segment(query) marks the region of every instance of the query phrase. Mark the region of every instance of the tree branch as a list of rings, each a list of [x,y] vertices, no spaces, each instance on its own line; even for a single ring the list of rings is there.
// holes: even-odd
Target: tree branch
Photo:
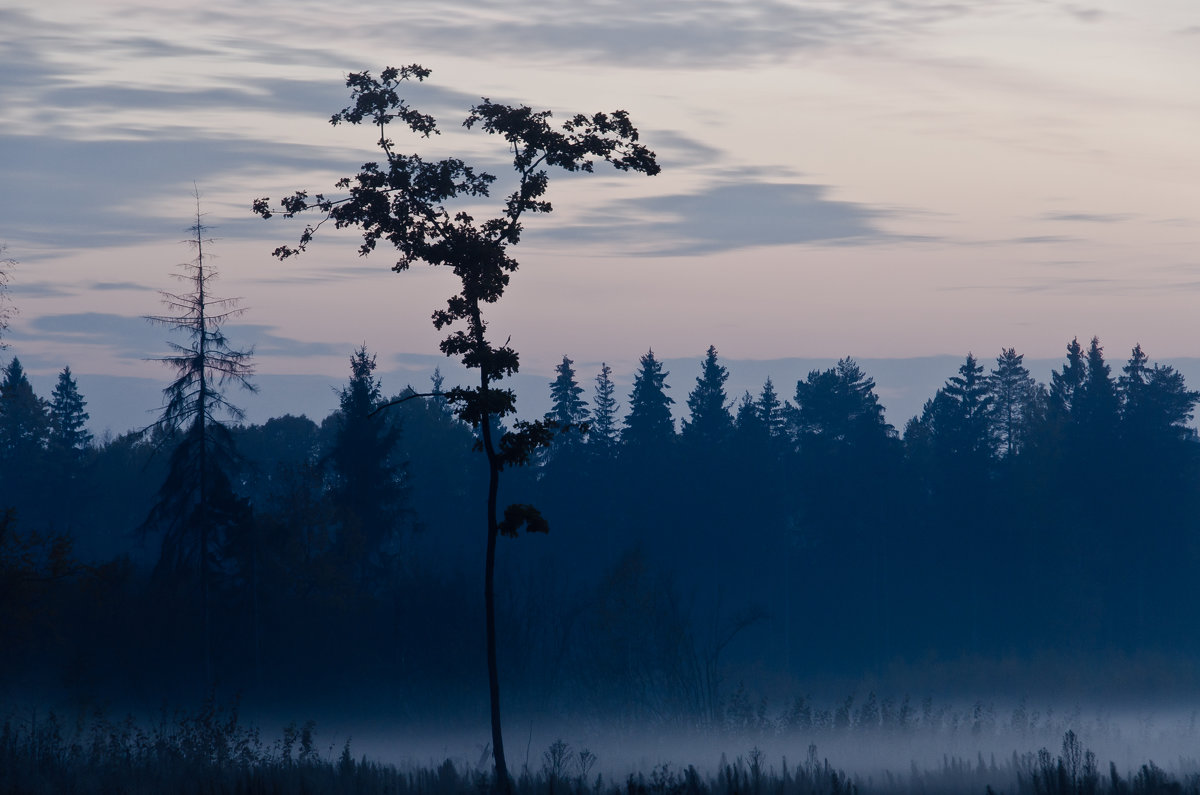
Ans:
[[[379,406],[369,413],[367,417],[372,417],[386,409],[415,398],[438,397],[446,398],[444,393],[413,393],[390,401]]]

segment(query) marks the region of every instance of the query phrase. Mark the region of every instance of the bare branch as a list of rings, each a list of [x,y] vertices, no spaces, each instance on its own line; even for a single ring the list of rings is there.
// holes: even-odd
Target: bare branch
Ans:
[[[411,393],[392,400],[377,407],[367,415],[372,417],[384,410],[416,398],[440,397],[445,399],[446,395],[443,393]]]

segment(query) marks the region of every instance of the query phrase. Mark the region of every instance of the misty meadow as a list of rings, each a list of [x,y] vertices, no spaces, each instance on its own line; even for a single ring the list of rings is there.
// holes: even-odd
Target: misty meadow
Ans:
[[[1035,384],[1011,349],[985,367],[971,355],[901,432],[886,423],[870,377],[848,359],[799,381],[783,400],[769,380],[757,395],[728,396],[716,349],[677,379],[646,353],[630,395],[616,394],[607,370],[581,375],[565,357],[549,389],[561,431],[524,467],[507,470],[500,502],[540,506],[550,532],[500,540],[497,567],[497,653],[518,790],[604,791],[636,785],[652,792],[842,791],[1164,792],[1193,781],[1194,717],[1172,707],[1196,692],[1194,579],[1198,444],[1188,422],[1197,396],[1171,368],[1151,365],[1139,349],[1114,373],[1098,342],[1072,342],[1050,385]],[[15,356],[4,370],[2,411],[4,531],[2,541],[6,784],[14,791],[103,775],[175,789],[199,776],[231,791],[255,791],[253,782],[304,782],[309,791],[473,791],[489,780],[479,509],[488,484],[477,430],[451,413],[442,382],[385,393],[367,348],[352,353],[338,411],[318,421],[291,416],[224,428],[212,490],[207,606],[200,597],[196,524],[175,522],[176,468],[186,432],[129,433],[97,441],[82,430],[87,406],[66,369],[51,396],[35,396]],[[1087,765],[1062,750],[1065,733],[1110,755]],[[673,379],[688,407],[681,430],[669,418]],[[442,764],[450,767],[390,769],[389,762]],[[238,705],[262,727],[238,723]],[[355,756],[352,737],[373,753]]]

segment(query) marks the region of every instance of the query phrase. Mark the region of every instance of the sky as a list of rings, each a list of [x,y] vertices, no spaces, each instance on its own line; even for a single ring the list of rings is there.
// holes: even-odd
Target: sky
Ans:
[[[270,251],[299,237],[303,222],[253,217],[250,202],[303,189],[333,193],[333,182],[378,157],[370,130],[327,123],[348,101],[348,73],[419,62],[433,75],[410,92],[410,104],[437,117],[444,134],[430,140],[396,135],[399,150],[462,157],[506,179],[504,147],[482,132],[461,130],[460,121],[481,97],[568,113],[625,109],[664,168],[655,178],[599,169],[595,175],[551,175],[552,215],[530,219],[516,257],[522,264],[502,302],[491,309],[491,329],[521,352],[523,373],[545,377],[568,354],[587,381],[603,360],[627,375],[647,348],[667,359],[699,359],[710,343],[728,360],[879,359],[975,354],[986,362],[1008,346],[1032,359],[1061,359],[1070,338],[1098,336],[1115,365],[1139,342],[1156,361],[1200,356],[1200,92],[1200,7],[1192,0],[1078,3],[1053,0],[789,2],[782,0],[546,0],[536,6],[514,2],[236,2],[8,0],[0,11],[0,237],[13,259],[9,296],[17,312],[4,339],[46,395],[63,364],[81,376],[166,380],[163,331],[142,318],[162,311],[158,290],[174,289],[198,190],[224,297],[239,297],[247,311],[227,329],[233,344],[253,348],[263,378],[346,376],[350,352],[365,342],[387,373],[430,362],[440,338],[428,319],[456,289],[452,274],[423,266],[395,275],[388,250],[361,259],[353,233],[322,233],[304,256],[279,262]],[[690,372],[675,383],[676,401],[685,398]]]

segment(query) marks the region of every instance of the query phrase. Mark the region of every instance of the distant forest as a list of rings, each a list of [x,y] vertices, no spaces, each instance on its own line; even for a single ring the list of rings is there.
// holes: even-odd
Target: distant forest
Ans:
[[[617,394],[608,369],[580,375],[565,355],[549,388],[561,434],[528,466],[512,469],[502,486],[504,503],[537,504],[551,532],[502,540],[497,574],[502,680],[514,708],[623,718],[663,725],[714,725],[828,675],[866,676],[905,661],[1029,658],[1048,653],[1087,659],[1148,652],[1179,660],[1200,652],[1200,607],[1195,596],[1200,514],[1200,444],[1189,424],[1199,396],[1172,367],[1152,365],[1139,346],[1118,369],[1095,340],[1071,341],[1049,384],[1036,383],[1014,349],[985,364],[971,355],[901,430],[887,424],[872,379],[849,358],[790,385],[764,383],[758,394],[727,395],[727,372],[712,347],[693,373],[668,374],[651,351],[641,358],[631,394]],[[24,690],[146,702],[202,690],[198,566],[207,549],[213,676],[224,687],[279,704],[335,698],[416,716],[457,706],[478,712],[482,700],[481,501],[487,478],[473,429],[448,410],[440,379],[386,396],[366,347],[354,352],[338,410],[319,421],[286,415],[258,425],[232,425],[209,484],[219,512],[203,545],[172,514],[172,458],[186,440],[183,432],[133,432],[96,441],[86,430],[86,401],[66,368],[49,398],[35,395],[17,357],[3,369],[0,409],[0,693]],[[681,428],[671,420],[672,393],[687,404]]]

